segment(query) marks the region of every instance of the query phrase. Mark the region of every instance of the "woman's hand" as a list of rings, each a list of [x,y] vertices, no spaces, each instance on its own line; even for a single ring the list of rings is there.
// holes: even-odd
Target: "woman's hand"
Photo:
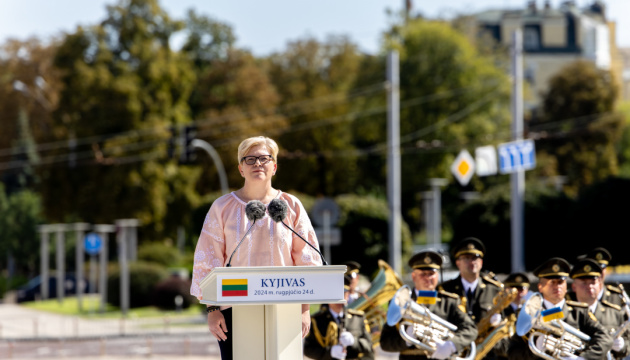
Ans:
[[[227,334],[227,328],[226,324],[225,319],[221,311],[217,310],[218,311],[213,311],[208,314],[207,320],[210,331],[215,338],[220,341],[227,339],[226,332]]]
[[[302,338],[305,338],[308,334],[310,330],[311,322],[310,309],[310,305],[308,304],[303,304],[302,307]]]

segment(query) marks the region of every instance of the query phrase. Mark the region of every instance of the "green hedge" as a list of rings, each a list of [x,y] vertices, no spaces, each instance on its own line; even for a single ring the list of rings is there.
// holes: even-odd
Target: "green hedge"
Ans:
[[[153,305],[153,297],[155,288],[158,283],[168,277],[168,272],[165,268],[155,263],[143,262],[134,262],[129,264],[129,281],[130,285],[129,308],[135,308]],[[115,306],[120,307],[120,272],[118,264],[111,264],[108,272],[107,293],[107,302]]]

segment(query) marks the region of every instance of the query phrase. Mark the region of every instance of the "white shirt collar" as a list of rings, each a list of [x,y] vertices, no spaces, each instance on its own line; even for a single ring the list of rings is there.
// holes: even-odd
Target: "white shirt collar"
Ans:
[[[603,287],[602,289],[598,295],[597,300],[600,301],[601,301],[602,298],[604,294],[605,289]]]
[[[335,320],[340,319],[338,318],[343,317],[343,311],[342,311],[338,313],[333,310],[330,307],[329,310],[330,311],[332,315]]]
[[[461,279],[465,292],[468,292],[469,288],[470,289],[474,292],[479,282],[479,279],[476,279],[473,283],[469,282],[462,277]]]
[[[593,304],[589,306],[589,309],[594,315],[596,310],[597,309],[598,303],[600,301],[594,301],[594,303]]]
[[[563,307],[565,303],[565,299],[562,299],[558,304],[554,304],[549,301],[545,299],[543,299],[543,302],[545,309],[550,309],[556,307],[558,307],[563,308]]]

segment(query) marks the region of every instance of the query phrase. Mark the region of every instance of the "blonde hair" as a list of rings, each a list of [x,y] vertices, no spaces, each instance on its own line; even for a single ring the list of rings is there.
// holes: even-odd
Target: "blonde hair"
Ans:
[[[253,147],[258,146],[264,146],[272,153],[270,154],[274,159],[274,161],[277,161],[277,156],[279,149],[277,143],[272,139],[267,137],[261,136],[254,137],[248,138],[242,141],[238,147],[237,161],[240,165],[241,160]]]

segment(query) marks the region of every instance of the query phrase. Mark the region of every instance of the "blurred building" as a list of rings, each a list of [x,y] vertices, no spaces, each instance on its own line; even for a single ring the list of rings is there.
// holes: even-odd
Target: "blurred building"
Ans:
[[[508,47],[511,43],[512,32],[519,27],[523,31],[524,75],[530,87],[531,97],[525,101],[528,108],[535,108],[541,103],[541,93],[546,91],[549,79],[570,62],[580,59],[592,61],[598,68],[612,71],[619,84],[621,84],[622,74],[621,60],[615,42],[615,23],[606,18],[606,7],[603,1],[596,0],[586,7],[578,7],[574,1],[563,1],[559,8],[553,8],[549,0],[539,2],[531,0],[524,3],[524,9],[508,10],[488,10],[471,17],[482,37],[489,35],[501,45]]]

